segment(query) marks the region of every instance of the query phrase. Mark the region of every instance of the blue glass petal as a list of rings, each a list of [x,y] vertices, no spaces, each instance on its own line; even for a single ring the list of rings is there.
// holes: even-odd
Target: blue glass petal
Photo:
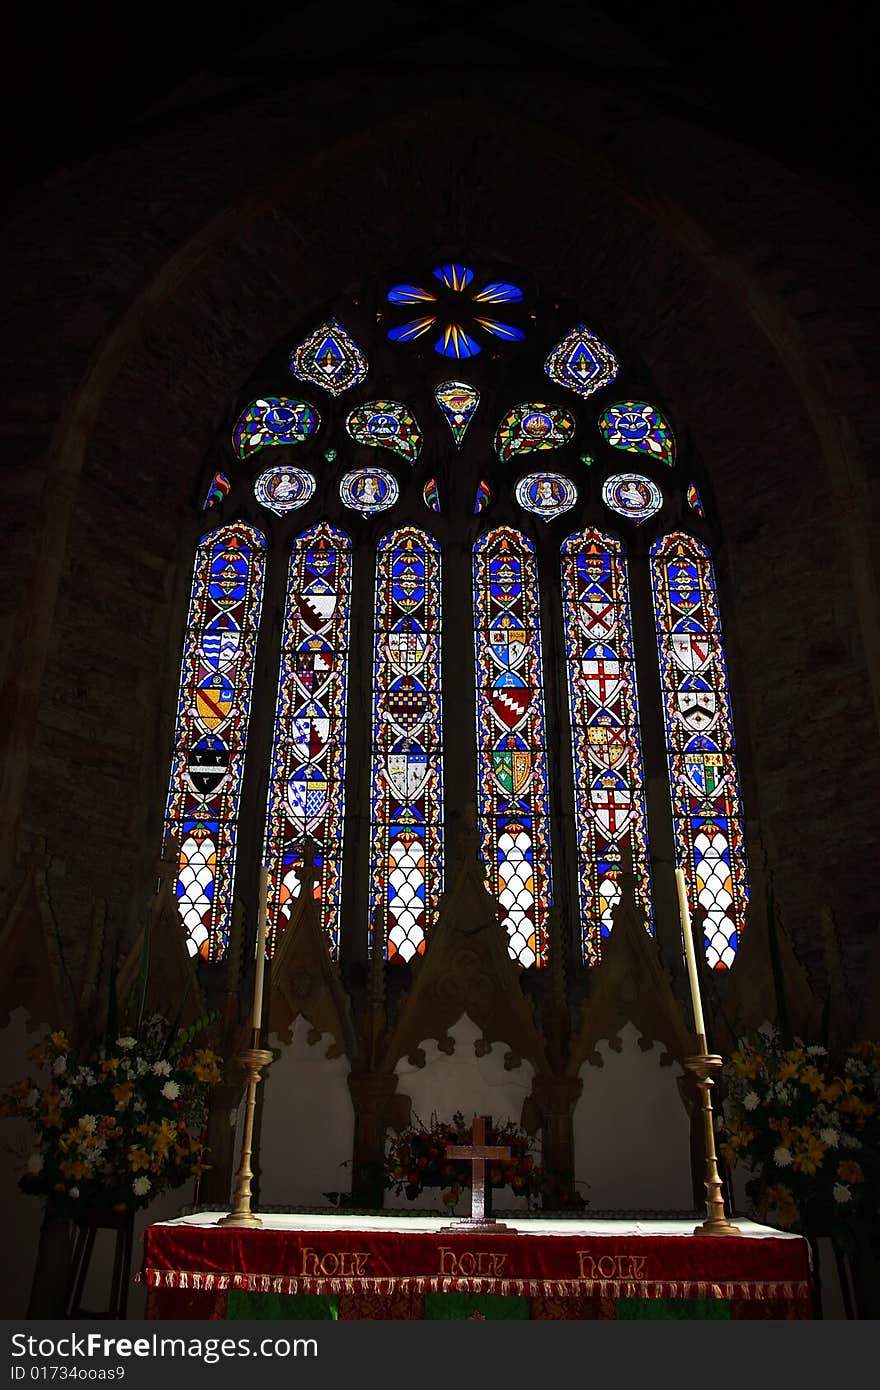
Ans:
[[[387,334],[388,338],[394,341],[405,342],[414,340],[429,330],[436,321],[434,316],[428,316],[423,318],[410,321],[401,326],[390,329]]]
[[[433,270],[432,274],[449,288],[458,291],[464,290],[474,278],[474,272],[465,265],[458,263],[447,263]]]
[[[440,355],[461,360],[475,356],[481,352],[481,345],[457,325],[448,325],[441,336],[434,344],[435,349]]]
[[[523,301],[523,294],[521,289],[511,283],[505,282],[492,282],[486,286],[474,296],[474,301],[480,303],[510,303]]]
[[[477,318],[476,322],[487,332],[492,335],[510,341],[523,341],[526,335],[519,329],[492,319]]]
[[[387,294],[388,301],[395,304],[410,304],[434,301],[437,297],[429,291],[410,285],[402,284],[391,288]]]

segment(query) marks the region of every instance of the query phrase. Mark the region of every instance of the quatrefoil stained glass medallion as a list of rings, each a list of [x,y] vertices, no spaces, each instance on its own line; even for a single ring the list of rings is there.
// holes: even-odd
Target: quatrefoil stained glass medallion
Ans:
[[[522,341],[526,334],[515,322],[524,297],[520,287],[504,280],[485,280],[464,264],[450,261],[434,269],[425,287],[406,283],[398,284],[387,290],[389,304],[417,310],[419,315],[389,328],[386,335],[394,342],[405,343],[414,342],[433,330],[440,330],[433,343],[434,350],[444,357],[461,360],[476,356],[482,351],[486,338],[509,342]],[[498,320],[492,312],[497,305],[504,305],[505,320],[513,318],[513,322]]]

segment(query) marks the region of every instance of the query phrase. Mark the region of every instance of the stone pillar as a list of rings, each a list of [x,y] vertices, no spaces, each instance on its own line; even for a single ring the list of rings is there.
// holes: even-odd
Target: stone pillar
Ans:
[[[581,1205],[575,1185],[573,1128],[572,1121],[574,1106],[581,1093],[583,1084],[581,1078],[564,1075],[538,1074],[534,1079],[531,1099],[540,1117],[543,1143],[542,1162],[545,1178],[544,1209],[565,1209]]]
[[[383,1206],[385,1133],[392,1120],[397,1123],[406,1119],[402,1112],[407,1098],[396,1095],[398,1080],[396,1075],[387,1073],[351,1071],[347,1077],[355,1112],[354,1142],[352,1176],[352,1205],[379,1209]]]

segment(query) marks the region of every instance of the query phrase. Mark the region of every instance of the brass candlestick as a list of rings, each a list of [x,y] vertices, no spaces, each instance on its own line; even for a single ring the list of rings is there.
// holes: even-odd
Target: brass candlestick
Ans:
[[[684,1065],[696,1075],[701,1095],[705,1142],[706,1188],[707,1219],[696,1227],[693,1234],[716,1235],[740,1235],[741,1231],[725,1217],[721,1182],[718,1171],[711,1097],[712,1073],[720,1070],[723,1063],[722,1056],[705,1051],[683,1059]],[[700,1041],[706,1049],[705,1038],[701,1036]]]
[[[258,1228],[263,1224],[260,1218],[251,1211],[251,1183],[253,1176],[251,1165],[256,1094],[256,1089],[261,1077],[260,1073],[273,1059],[272,1051],[259,1047],[259,1031],[254,1029],[253,1046],[240,1054],[240,1058],[247,1072],[247,1097],[240,1163],[237,1174],[233,1202],[230,1212],[216,1223],[220,1226],[242,1228]]]

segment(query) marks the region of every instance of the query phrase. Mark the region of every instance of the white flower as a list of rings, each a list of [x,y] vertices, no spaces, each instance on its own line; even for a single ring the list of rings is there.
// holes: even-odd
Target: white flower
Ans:
[[[74,1199],[78,1198],[80,1195],[80,1189],[76,1186],[74,1186],[69,1189],[69,1196]]]
[[[134,1037],[128,1036],[117,1038],[116,1045],[120,1048],[126,1051],[133,1049],[136,1045],[137,1041]]]
[[[791,1099],[791,1088],[783,1083],[777,1083],[775,1088],[776,1094],[776,1098],[784,1105],[788,1104]]]
[[[44,1161],[42,1154],[35,1152],[28,1157],[26,1166],[29,1173],[36,1174],[42,1170]]]
[[[859,1077],[865,1077],[868,1073],[868,1068],[864,1061],[856,1058],[847,1058],[844,1065],[845,1072],[850,1076]]]
[[[178,1098],[180,1094],[180,1085],[176,1082],[170,1079],[161,1089],[161,1094],[167,1099],[172,1101]]]
[[[839,1144],[840,1135],[838,1130],[831,1126],[820,1129],[819,1134],[820,1138],[824,1144],[829,1147],[835,1147]]]
[[[779,1146],[774,1151],[774,1163],[780,1168],[789,1166],[792,1161],[791,1151],[787,1147]]]
[[[40,1094],[38,1090],[35,1088],[30,1091],[25,1099],[25,1105],[27,1108],[31,1108],[37,1104]]]
[[[755,1091],[751,1090],[744,1096],[742,1103],[745,1109],[749,1111],[756,1109],[760,1102],[759,1097]]]
[[[153,1064],[152,1069],[153,1073],[158,1076],[170,1076],[172,1068],[168,1060],[160,1059]]]
[[[72,1092],[69,1088],[65,1088],[60,1091],[59,1096],[60,1104],[65,1107],[71,1103],[72,1097]]]
[[[81,1126],[91,1134],[95,1131],[97,1121],[95,1115],[87,1114],[81,1117],[80,1122]]]
[[[67,1059],[66,1055],[60,1055],[54,1061],[52,1069],[55,1075],[61,1075],[66,1071],[67,1065]]]
[[[151,1184],[148,1178],[142,1175],[134,1179],[132,1186],[133,1191],[136,1196],[143,1196],[150,1190]]]
[[[841,1131],[840,1136],[840,1141],[843,1146],[847,1148],[858,1148],[860,1144],[860,1140],[854,1136]]]
[[[851,1193],[849,1187],[840,1183],[836,1183],[833,1188],[833,1196],[835,1201],[839,1203],[847,1202],[851,1200]]]
[[[146,1109],[146,1104],[142,1099],[138,1098],[133,1101],[133,1111],[136,1113],[143,1113]]]
[[[759,1033],[768,1039],[774,1039],[777,1035],[777,1030],[775,1026],[766,1020],[757,1030]]]
[[[811,1045],[806,1048],[807,1055],[812,1056],[827,1056],[827,1049],[820,1045]]]
[[[76,1077],[77,1084],[91,1085],[94,1084],[96,1079],[95,1074],[91,1069],[84,1067],[79,1067]]]

